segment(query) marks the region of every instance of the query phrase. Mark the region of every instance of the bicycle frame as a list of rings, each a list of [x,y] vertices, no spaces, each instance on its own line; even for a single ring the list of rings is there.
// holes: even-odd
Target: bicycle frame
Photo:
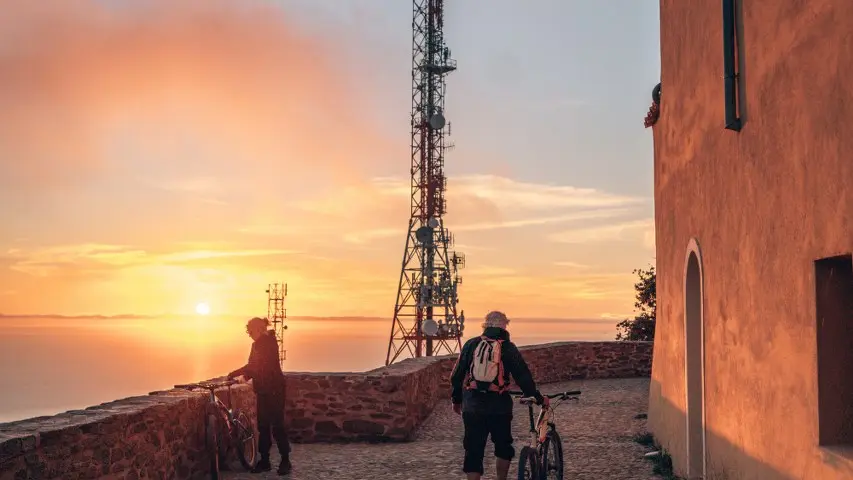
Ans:
[[[555,429],[557,425],[553,422],[554,412],[557,406],[568,400],[578,400],[579,391],[573,391],[546,396],[550,399],[555,398],[559,400],[551,401],[548,407],[542,406],[536,420],[534,420],[534,412],[533,407],[534,403],[531,399],[526,401],[522,398],[522,401],[528,405],[529,431],[531,435],[530,446],[535,449],[539,448],[543,442],[548,429]],[[521,395],[523,392],[509,392],[514,395]]]
[[[563,479],[563,450],[562,441],[556,429],[556,425],[553,420],[555,408],[568,399],[576,400],[581,391],[576,390],[546,395],[543,396],[550,401],[546,405],[542,405],[537,419],[535,422],[533,408],[536,399],[528,397],[523,397],[523,392],[510,391],[510,395],[521,396],[520,403],[527,405],[531,437],[530,444],[523,447],[519,456],[519,478],[526,478],[525,473],[530,473],[535,480],[546,478],[551,468],[548,451],[550,445],[554,444],[556,464],[555,469],[559,472],[557,477]]]
[[[251,469],[257,453],[251,422],[246,417],[242,422],[240,418],[245,416],[244,412],[233,408],[231,386],[240,382],[229,380],[224,382],[220,381],[205,382],[182,385],[175,385],[176,388],[192,391],[198,389],[208,390],[208,400],[204,405],[204,424],[205,446],[210,455],[210,463],[211,478],[219,479],[220,466],[223,461],[227,462],[227,457],[232,450],[236,449],[237,457],[244,468]],[[227,386],[227,406],[216,394],[216,390]],[[251,449],[247,452],[245,448],[247,440],[251,442]]]
[[[220,416],[224,418],[229,434],[232,430],[235,419],[233,413],[233,408],[229,408],[228,405],[232,405],[231,388],[231,384],[227,384],[228,406],[215,395],[214,389],[209,389],[210,399],[210,405],[215,407]]]
[[[536,448],[541,445],[545,433],[544,429],[551,427],[553,428],[555,424],[551,421],[553,419],[554,409],[556,405],[541,408],[536,420],[534,422],[534,416],[533,403],[528,403],[528,408],[530,441],[530,446]]]
[[[218,418],[223,420],[229,434],[233,432],[233,425],[236,420],[233,413],[233,408],[229,408],[228,404],[232,406],[231,386],[235,383],[230,382],[222,384],[213,382],[209,384],[204,383],[175,386],[178,388],[198,388],[208,390],[208,400],[205,409],[208,414],[213,414]],[[215,390],[224,386],[227,387],[227,395],[228,405],[221,401],[215,394]]]

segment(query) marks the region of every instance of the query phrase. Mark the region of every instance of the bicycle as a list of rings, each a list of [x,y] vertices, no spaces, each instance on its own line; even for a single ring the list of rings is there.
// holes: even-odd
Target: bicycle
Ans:
[[[221,471],[228,467],[222,468],[224,462],[230,449],[235,448],[240,464],[248,471],[253,467],[257,450],[253,425],[245,413],[227,406],[214,393],[217,388],[228,387],[228,405],[232,405],[231,398],[231,386],[240,382],[232,380],[215,382],[203,382],[191,384],[175,385],[175,388],[191,391],[197,389],[206,389],[209,393],[209,400],[205,408],[205,445],[210,455],[210,479],[219,480]]]
[[[531,438],[531,444],[523,447],[519,455],[518,474],[518,480],[545,480],[552,478],[559,480],[563,480],[563,445],[553,420],[555,408],[565,400],[578,400],[577,396],[581,394],[579,390],[543,395],[550,399],[558,401],[540,409],[538,419],[534,422],[533,406],[536,400],[531,397],[522,397],[523,393],[519,391],[509,391],[512,396],[522,396],[519,402],[528,406]],[[554,471],[554,476],[549,475]]]

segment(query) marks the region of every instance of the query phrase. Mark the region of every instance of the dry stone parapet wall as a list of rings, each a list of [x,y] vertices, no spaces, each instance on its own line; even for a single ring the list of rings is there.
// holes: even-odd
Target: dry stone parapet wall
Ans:
[[[0,480],[35,479],[149,478],[192,478],[202,476],[206,470],[203,417],[206,394],[171,390],[121,400],[49,417],[41,417],[0,425]],[[363,373],[289,373],[285,414],[292,439],[297,442],[407,441],[439,402],[449,401],[449,377],[455,363],[455,357],[442,357],[411,359]],[[650,376],[652,345],[647,342],[562,342],[520,348],[536,380],[540,384],[576,379]],[[232,402],[254,418],[254,396],[249,385],[232,387]]]

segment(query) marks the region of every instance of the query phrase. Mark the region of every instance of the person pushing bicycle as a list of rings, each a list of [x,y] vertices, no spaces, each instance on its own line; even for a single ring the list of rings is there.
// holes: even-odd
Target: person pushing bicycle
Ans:
[[[512,433],[512,419],[513,401],[508,391],[510,374],[525,396],[535,398],[537,405],[548,404],[548,399],[538,391],[529,369],[515,344],[511,342],[507,328],[509,320],[503,312],[491,311],[485,318],[483,335],[468,340],[462,348],[451,376],[452,391],[451,395],[452,407],[455,413],[462,415],[464,427],[463,447],[465,451],[463,470],[469,480],[479,480],[484,472],[483,461],[487,439],[491,436],[495,455],[498,480],[506,480],[511,462],[515,455]]]
[[[289,455],[290,447],[284,422],[285,392],[285,379],[280,366],[279,349],[274,330],[268,329],[270,322],[265,318],[254,317],[247,322],[246,331],[253,341],[248,363],[244,366],[227,374],[229,379],[243,376],[253,380],[253,386],[257,399],[257,424],[259,432],[258,449],[261,458],[252,470],[252,474],[271,470],[270,458],[271,436],[275,438],[281,459],[277,472],[282,475],[290,473],[292,468]]]

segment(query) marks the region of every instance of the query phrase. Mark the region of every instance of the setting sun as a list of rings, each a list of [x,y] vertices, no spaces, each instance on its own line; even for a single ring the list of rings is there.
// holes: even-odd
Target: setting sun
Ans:
[[[208,315],[210,312],[210,308],[208,304],[206,303],[198,303],[195,308],[196,312],[200,315]]]

